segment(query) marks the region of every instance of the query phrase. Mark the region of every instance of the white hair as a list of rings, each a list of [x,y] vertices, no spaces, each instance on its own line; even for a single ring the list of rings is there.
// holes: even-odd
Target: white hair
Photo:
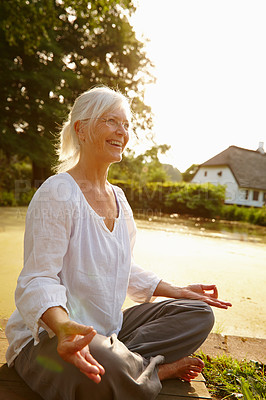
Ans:
[[[96,119],[101,117],[104,113],[123,108],[126,112],[129,119],[131,118],[131,113],[129,101],[122,93],[103,86],[104,87],[96,87],[85,92],[76,99],[65,123],[63,124],[62,129],[59,133],[59,138],[58,143],[56,146],[56,152],[58,156],[58,164],[53,168],[57,173],[64,172],[73,167],[78,163],[80,155],[80,148],[78,139],[74,127],[75,122],[86,120],[89,136],[93,138],[93,129],[96,123]]]

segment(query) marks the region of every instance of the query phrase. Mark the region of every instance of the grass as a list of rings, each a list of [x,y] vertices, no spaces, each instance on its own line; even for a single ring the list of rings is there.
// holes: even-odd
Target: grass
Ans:
[[[215,321],[215,324],[213,328],[212,333],[219,334],[223,334],[223,333],[225,329],[224,323]]]
[[[200,352],[197,356],[204,360],[205,366],[203,373],[206,380],[206,384],[212,396],[218,399],[229,399],[258,400],[266,399],[266,366],[257,362],[244,360],[238,361],[225,355],[219,356],[212,358]]]

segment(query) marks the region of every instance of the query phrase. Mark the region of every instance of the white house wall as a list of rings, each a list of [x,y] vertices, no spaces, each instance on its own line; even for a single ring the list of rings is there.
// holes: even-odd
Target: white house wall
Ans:
[[[262,207],[264,203],[264,192],[259,190],[259,197],[257,201],[253,200],[253,188],[239,188],[238,184],[234,176],[231,171],[229,167],[223,166],[225,167],[200,167],[200,168],[192,180],[192,182],[197,183],[210,183],[216,185],[220,184],[226,187],[225,200],[225,204],[234,204],[248,206],[258,207]],[[246,190],[248,190],[248,197],[246,200]]]

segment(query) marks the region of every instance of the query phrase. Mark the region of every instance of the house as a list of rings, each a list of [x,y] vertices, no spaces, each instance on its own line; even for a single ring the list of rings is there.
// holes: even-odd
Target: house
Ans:
[[[215,185],[224,185],[226,188],[226,195],[225,204],[235,204],[244,206],[261,207],[266,204],[266,155],[263,147],[264,143],[260,141],[259,148],[255,151],[233,146],[231,146],[207,161],[200,165],[192,181],[196,183],[211,183]]]

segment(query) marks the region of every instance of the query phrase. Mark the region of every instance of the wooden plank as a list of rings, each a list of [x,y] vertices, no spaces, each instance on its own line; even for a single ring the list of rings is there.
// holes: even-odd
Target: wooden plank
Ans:
[[[191,383],[181,381],[177,379],[168,380],[164,381],[162,390],[157,398],[160,400],[192,400],[193,398],[202,399],[211,399],[211,398],[206,388],[202,375],[201,375],[195,380],[191,381]],[[6,364],[3,364],[0,369],[0,400],[41,400],[40,396],[32,391],[19,376],[16,372],[14,368],[8,368]]]
[[[157,400],[190,400],[190,398],[186,397],[173,395],[169,395],[159,394],[156,399]]]
[[[204,377],[200,372],[199,375],[197,377],[192,380],[192,382],[206,382],[206,381]]]
[[[164,381],[162,390],[156,399],[160,400],[192,400],[193,398],[210,400],[211,398],[205,384],[203,376],[200,374],[197,378],[189,383],[176,379],[168,380]],[[0,400],[41,400],[40,396],[32,391],[19,376],[13,368],[8,368],[6,364],[5,364],[0,367]]]
[[[204,378],[201,374],[195,379],[190,382],[185,382],[178,379],[173,379],[165,380],[162,385],[162,389],[160,393],[160,400],[167,400],[167,396],[173,397],[179,400],[181,396],[187,399],[191,399],[195,398],[200,399],[212,399],[206,387]]]

